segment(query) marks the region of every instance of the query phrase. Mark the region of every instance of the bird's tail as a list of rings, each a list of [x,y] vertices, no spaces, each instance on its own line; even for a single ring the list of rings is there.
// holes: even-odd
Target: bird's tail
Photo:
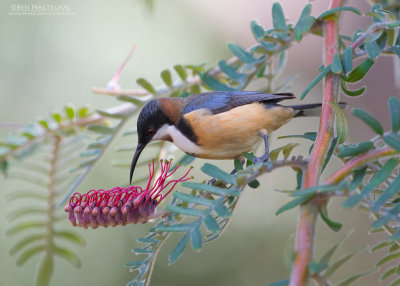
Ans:
[[[322,104],[318,103],[314,104],[309,104],[297,105],[287,106],[293,108],[296,112],[295,116],[293,117],[313,116],[320,116],[322,107]],[[346,103],[340,102],[337,104],[343,109],[345,109],[347,105]]]

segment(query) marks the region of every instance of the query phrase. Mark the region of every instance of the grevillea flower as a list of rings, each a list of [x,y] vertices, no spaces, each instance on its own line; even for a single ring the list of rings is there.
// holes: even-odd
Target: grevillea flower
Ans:
[[[175,173],[179,166],[179,164],[170,172],[172,161],[160,161],[161,174],[155,181],[152,188],[151,186],[155,173],[154,159],[148,166],[149,170],[149,178],[145,190],[138,186],[131,186],[126,188],[116,187],[110,190],[92,190],[85,194],[74,193],[69,202],[65,207],[64,210],[69,213],[68,217],[73,226],[79,226],[85,228],[91,227],[95,229],[99,226],[107,227],[111,226],[141,223],[146,223],[148,220],[165,214],[165,212],[158,213],[154,212],[157,206],[174,188],[179,182],[183,182],[192,178],[187,176],[192,168],[192,166],[181,178],[167,181],[167,179]]]

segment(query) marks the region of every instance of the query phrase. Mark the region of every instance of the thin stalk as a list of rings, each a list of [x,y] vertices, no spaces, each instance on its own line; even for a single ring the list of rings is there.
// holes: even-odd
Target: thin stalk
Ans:
[[[333,129],[333,122],[332,118],[333,112],[329,102],[337,102],[337,98],[339,79],[337,75],[331,73],[326,76],[324,83],[324,89],[321,115],[318,135],[310,157],[309,163],[305,172],[303,180],[303,188],[306,188],[318,185],[321,171],[321,167],[328,151],[332,137]],[[300,207],[296,238],[295,250],[296,254],[292,270],[290,281],[290,286],[295,286],[306,285],[308,280],[309,274],[308,268],[313,256],[315,226],[318,213],[318,207],[311,201]],[[338,20],[335,16],[326,20],[323,27],[325,43],[323,57],[325,66],[330,65],[334,56],[338,49]],[[329,9],[333,9],[343,5],[344,0],[331,0]]]

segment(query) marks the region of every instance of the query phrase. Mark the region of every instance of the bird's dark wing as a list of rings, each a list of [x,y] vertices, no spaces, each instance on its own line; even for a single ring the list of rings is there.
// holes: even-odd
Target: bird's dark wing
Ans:
[[[282,100],[296,98],[290,93],[283,93],[271,94],[254,91],[212,91],[214,92],[209,92],[197,94],[190,96],[186,98],[185,106],[183,110],[183,114],[186,114],[195,110],[201,109],[205,109],[210,110],[214,114],[221,113],[232,109],[236,107],[257,102],[259,102],[275,104]]]

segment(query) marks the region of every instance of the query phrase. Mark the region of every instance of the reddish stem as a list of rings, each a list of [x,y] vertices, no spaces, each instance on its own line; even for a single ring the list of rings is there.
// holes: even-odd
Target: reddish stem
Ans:
[[[324,83],[324,87],[323,102],[318,135],[310,157],[309,163],[303,178],[303,188],[306,188],[318,185],[320,176],[321,168],[331,141],[333,127],[332,114],[332,109],[329,102],[337,102],[338,83],[339,83],[337,75],[331,73],[326,76]],[[308,268],[313,256],[313,252],[315,225],[318,212],[318,207],[311,202],[300,207],[299,219],[297,228],[296,241],[296,256],[294,262],[290,280],[290,286],[306,285],[308,280]],[[327,66],[331,64],[333,57],[337,51],[338,47],[338,25],[336,16],[325,20],[324,31],[325,42],[324,53],[324,65]],[[344,0],[332,0],[328,9],[333,9],[343,5]]]

